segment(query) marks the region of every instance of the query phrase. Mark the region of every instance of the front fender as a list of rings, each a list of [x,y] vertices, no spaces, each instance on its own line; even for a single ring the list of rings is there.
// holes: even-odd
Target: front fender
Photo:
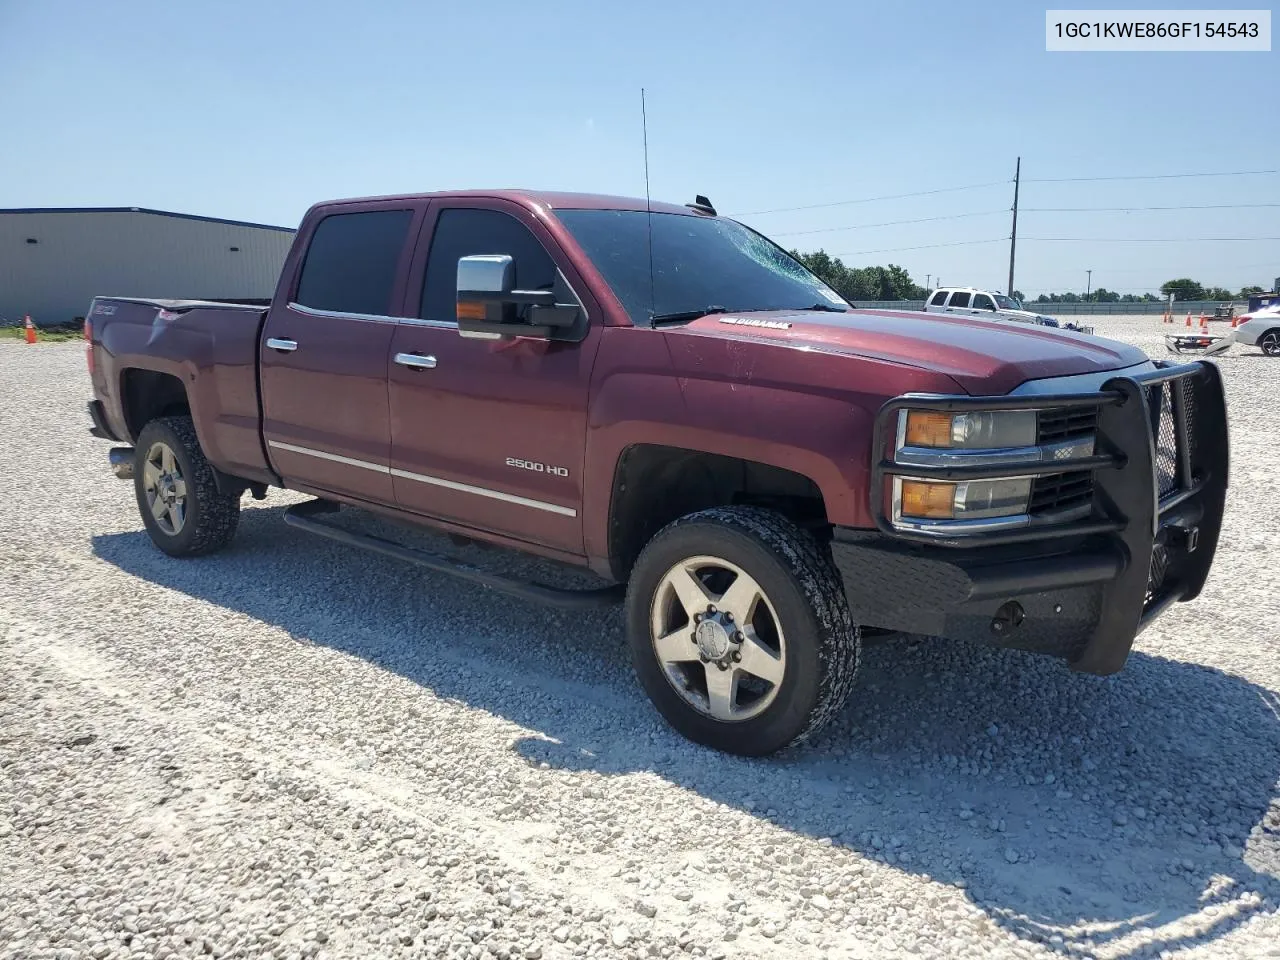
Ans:
[[[911,391],[963,393],[950,378],[928,371],[875,360],[758,344],[732,346],[720,362],[689,364],[672,359],[664,333],[637,327],[606,330],[593,376],[588,423],[584,492],[584,540],[588,557],[608,556],[610,508],[616,467],[626,448],[636,444],[654,444],[744,459],[791,471],[810,479],[822,493],[829,522],[852,528],[873,528],[869,495],[872,430],[876,413],[887,398]]]

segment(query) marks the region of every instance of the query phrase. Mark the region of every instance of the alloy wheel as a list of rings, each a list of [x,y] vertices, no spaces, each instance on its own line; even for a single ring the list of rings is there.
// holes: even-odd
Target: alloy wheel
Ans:
[[[651,635],[654,651],[670,684],[687,703],[706,716],[725,722],[747,720],[763,712],[775,700],[786,670],[786,640],[775,610],[759,583],[737,565],[713,556],[696,556],[677,563],[662,577],[654,594],[651,610]]]
[[[149,448],[143,463],[143,487],[148,507],[158,527],[166,534],[174,536],[181,532],[186,521],[187,509],[187,491],[186,482],[172,449],[166,443],[158,441]]]

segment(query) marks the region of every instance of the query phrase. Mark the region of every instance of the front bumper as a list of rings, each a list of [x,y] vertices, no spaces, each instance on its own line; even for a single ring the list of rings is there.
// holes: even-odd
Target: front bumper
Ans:
[[[881,459],[873,472],[877,493],[871,498],[879,532],[836,529],[831,546],[856,620],[867,625],[1019,648],[1066,658],[1078,670],[1106,675],[1122,669],[1137,634],[1172,603],[1193,599],[1202,589],[1216,550],[1227,486],[1228,454],[1225,401],[1219,370],[1208,362],[1159,367],[1107,380],[1095,395],[914,399],[887,403],[877,423],[876,456],[888,449],[884,441],[904,404],[951,409],[1003,407],[1034,408],[1097,404],[1096,455],[1074,465],[1093,471],[1093,497],[1089,516],[1013,529],[938,538],[893,527],[882,494],[889,476],[922,471]],[[934,468],[940,480],[956,468]]]

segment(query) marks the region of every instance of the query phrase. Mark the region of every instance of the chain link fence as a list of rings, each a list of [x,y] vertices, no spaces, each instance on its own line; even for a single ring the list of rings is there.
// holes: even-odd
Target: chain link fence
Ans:
[[[1105,315],[1163,315],[1167,307],[1167,301],[1135,303],[1114,302],[1040,303],[1029,301],[1023,303],[1025,309],[1050,316]],[[1188,312],[1197,317],[1202,314],[1213,316],[1217,308],[1226,305],[1232,306],[1237,314],[1247,311],[1247,301],[1175,301],[1173,308],[1175,315],[1184,316]],[[859,300],[853,304],[859,308],[918,311],[924,309],[925,301],[919,300],[868,301]]]

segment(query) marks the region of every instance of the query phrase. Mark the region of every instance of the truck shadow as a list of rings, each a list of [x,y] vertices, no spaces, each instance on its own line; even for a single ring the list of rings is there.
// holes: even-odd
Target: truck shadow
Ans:
[[[1135,653],[1123,674],[1105,679],[1075,675],[1053,660],[932,640],[898,641],[868,646],[853,703],[814,743],[759,761],[725,756],[689,744],[664,726],[635,684],[624,647],[619,609],[587,613],[552,611],[323,541],[284,525],[275,506],[245,510],[238,539],[229,551],[197,561],[173,561],[157,552],[142,531],[95,536],[94,553],[131,575],[247,615],[304,640],[368,660],[431,690],[538,732],[514,745],[528,763],[614,775],[643,770],[788,830],[959,888],[993,920],[1012,933],[1066,955],[1143,956],[1207,943],[1280,905],[1280,701],[1273,692],[1216,669]],[[534,559],[467,551],[472,562],[547,579],[557,570]],[[297,579],[300,557],[306,557],[308,597],[325,596],[324,606],[277,586]],[[395,530],[398,539],[440,549],[439,538]],[[354,513],[352,526],[376,528],[380,523]],[[569,710],[548,707],[549,698],[569,702]]]

